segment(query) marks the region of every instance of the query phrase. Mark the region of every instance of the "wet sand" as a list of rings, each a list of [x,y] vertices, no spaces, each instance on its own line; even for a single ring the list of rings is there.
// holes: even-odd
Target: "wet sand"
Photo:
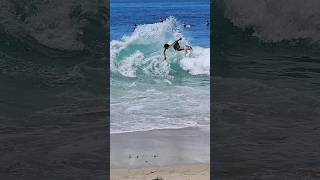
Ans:
[[[128,169],[124,168],[120,169],[112,169],[111,172],[111,180],[124,180],[128,179],[133,180],[151,180],[155,179],[162,180],[160,179],[167,180],[209,180],[210,178],[210,168],[209,164],[193,164],[191,165],[181,165],[161,167],[147,167],[135,169]]]
[[[158,176],[164,179],[209,179],[210,145],[210,137],[208,128],[187,128],[183,129],[175,129],[155,130],[140,132],[133,132],[117,134],[111,134],[111,150],[110,154],[111,174],[111,179],[153,179]]]

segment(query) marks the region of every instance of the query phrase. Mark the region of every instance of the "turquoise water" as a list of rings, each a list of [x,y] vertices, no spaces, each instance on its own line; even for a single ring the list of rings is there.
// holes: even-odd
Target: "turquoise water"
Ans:
[[[209,111],[210,83],[209,79],[210,71],[210,54],[209,44],[210,40],[209,29],[203,22],[209,18],[209,1],[190,1],[186,2],[178,1],[173,2],[151,1],[140,1],[111,1],[111,42],[110,46],[111,92],[110,98],[111,108],[111,133],[119,133],[133,131],[143,131],[155,129],[180,128],[200,126],[201,127],[208,127],[209,123]],[[167,54],[168,62],[163,61],[163,44],[173,41],[179,37],[183,38],[181,45],[192,45],[193,51],[188,53],[169,50]],[[182,23],[191,24],[190,28],[183,28]],[[132,24],[139,24],[133,33],[132,31]],[[157,22],[160,16],[166,21],[162,23]]]

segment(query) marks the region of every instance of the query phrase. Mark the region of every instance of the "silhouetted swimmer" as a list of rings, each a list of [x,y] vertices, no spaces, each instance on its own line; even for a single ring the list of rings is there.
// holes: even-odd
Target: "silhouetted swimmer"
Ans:
[[[190,28],[192,26],[189,24],[183,23],[182,26],[184,28]]]
[[[137,24],[134,24],[133,29],[134,32],[137,27]]]
[[[164,20],[161,18],[159,18],[160,23],[163,23]]]
[[[210,21],[206,20],[205,25],[208,26],[209,26],[209,22]]]
[[[187,26],[184,22],[182,25],[185,29]]]

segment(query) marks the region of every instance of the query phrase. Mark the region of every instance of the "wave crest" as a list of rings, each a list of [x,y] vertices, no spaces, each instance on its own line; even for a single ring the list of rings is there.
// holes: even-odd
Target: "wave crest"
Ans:
[[[194,47],[192,53],[185,54],[184,52],[174,52],[174,50],[167,50],[168,63],[163,60],[163,45],[166,43],[172,42],[178,38],[176,37],[182,37],[182,44],[190,44],[181,32],[180,25],[174,17],[168,17],[163,23],[159,23],[139,25],[132,34],[123,36],[120,40],[112,40],[110,44],[110,68],[112,73],[127,77],[132,77],[145,76],[167,78],[173,78],[178,75],[185,74],[196,75],[203,74],[210,75],[210,48]]]
[[[299,0],[292,0],[289,2],[286,0],[241,0],[243,1],[235,0],[224,0],[223,3],[224,16],[230,20],[235,25],[243,29],[248,28],[252,28],[254,31],[254,35],[267,42],[277,42],[285,40],[304,39],[309,39],[315,42],[320,40],[320,13],[319,9],[320,5],[320,1],[316,0],[303,1]]]

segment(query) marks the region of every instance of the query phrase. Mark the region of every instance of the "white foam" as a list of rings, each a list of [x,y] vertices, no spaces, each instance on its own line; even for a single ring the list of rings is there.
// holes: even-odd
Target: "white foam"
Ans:
[[[181,60],[180,63],[183,69],[188,71],[190,74],[194,75],[205,74],[209,75],[210,73],[210,49],[208,48],[195,47],[190,57],[186,57]]]
[[[120,64],[118,68],[118,72],[124,76],[129,77],[136,77],[136,73],[137,67],[142,60],[144,59],[144,54],[139,51],[137,51],[135,52],[124,60],[123,63]]]
[[[170,63],[177,63],[186,71],[193,75],[204,74],[210,74],[210,52],[209,48],[195,47],[191,55],[187,57],[182,53],[175,52],[171,49],[167,51],[168,63],[164,61],[163,52],[163,45],[180,37],[182,38],[182,44],[190,44],[180,31],[176,28],[180,25],[175,18],[170,17],[162,23],[146,24],[137,26],[136,30],[132,34],[123,36],[120,40],[112,40],[110,46],[110,68],[113,73],[117,73],[127,77],[136,77],[139,69],[146,75],[160,77],[167,79],[173,78],[169,74],[171,66]]]
[[[318,0],[267,0],[224,0],[223,8],[225,17],[231,20],[232,23],[241,28],[253,28],[255,32],[254,35],[267,42],[276,42],[284,40],[301,39],[311,39],[314,41],[320,41],[320,1]]]

